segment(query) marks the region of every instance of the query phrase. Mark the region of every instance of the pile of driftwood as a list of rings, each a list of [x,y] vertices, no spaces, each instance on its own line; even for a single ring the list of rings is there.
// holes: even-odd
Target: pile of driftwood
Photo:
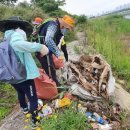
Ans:
[[[80,57],[79,61],[71,61],[68,67],[69,67],[68,71],[69,70],[71,69],[71,72],[75,77],[80,85],[86,90],[92,94],[90,95],[97,96],[101,96],[107,99],[108,99],[109,95],[110,95],[110,91],[113,91],[114,87],[115,80],[112,80],[115,78],[113,78],[110,66],[100,55],[90,56],[85,56],[85,55]],[[67,75],[69,76],[72,75],[72,74]]]

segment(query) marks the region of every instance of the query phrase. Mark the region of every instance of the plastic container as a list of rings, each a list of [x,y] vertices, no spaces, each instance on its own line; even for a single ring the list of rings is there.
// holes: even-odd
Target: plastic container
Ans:
[[[101,124],[107,124],[109,123],[96,113],[94,112],[95,113],[90,112],[86,112],[87,117],[90,119],[92,120],[90,121],[95,121]]]
[[[106,124],[107,122],[100,116],[96,113],[93,113],[92,118],[94,118],[98,123],[102,124]]]

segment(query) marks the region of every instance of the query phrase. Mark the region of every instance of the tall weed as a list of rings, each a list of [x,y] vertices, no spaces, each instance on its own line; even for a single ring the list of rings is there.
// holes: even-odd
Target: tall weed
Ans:
[[[130,79],[130,58],[126,52],[125,51],[125,47],[122,43],[121,36],[126,34],[130,32],[130,20],[124,19],[122,18],[124,17],[109,17],[105,19],[97,19],[90,21],[89,22],[87,29],[89,43],[93,45],[99,53],[103,54],[107,60],[111,65],[114,71],[115,71],[119,74],[117,75],[123,77],[126,79]]]

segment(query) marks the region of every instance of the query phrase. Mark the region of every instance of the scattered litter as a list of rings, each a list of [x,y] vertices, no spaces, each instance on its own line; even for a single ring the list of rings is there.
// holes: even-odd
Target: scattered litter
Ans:
[[[114,92],[115,86],[115,80],[112,74],[111,68],[109,64],[100,56],[98,55],[94,55],[96,56],[81,56],[79,60],[80,61],[71,61],[68,66],[67,68],[68,76],[67,80],[70,84],[72,82],[71,86],[72,85],[75,83],[77,84],[85,90],[83,91],[87,91],[90,98],[90,95],[98,97],[99,96],[101,96],[105,98],[106,99],[108,99],[110,95]],[[66,73],[65,75],[67,75]]]
[[[70,107],[74,108],[74,111],[79,112],[84,115],[86,115],[87,121],[87,123],[91,124],[93,130],[110,130],[120,128],[120,115],[121,109],[119,104],[109,105],[109,97],[113,92],[115,88],[115,80],[112,74],[111,68],[109,64],[100,56],[98,55],[94,55],[96,56],[81,56],[81,58],[77,61],[70,61],[70,63],[69,64],[64,66],[61,70],[61,76],[58,76],[62,79],[69,89],[67,89],[63,91],[54,99],[49,101],[50,105],[47,104],[43,106],[43,104],[42,100],[38,99],[39,116],[43,117],[47,117],[52,114],[56,112],[61,112],[62,115],[63,110],[70,106]],[[73,103],[77,104],[73,106],[72,107]]]
[[[43,101],[40,99],[38,99],[38,110],[41,110],[43,106]]]
[[[62,99],[58,99],[54,100],[55,108],[60,108],[66,106],[70,106],[72,102],[69,98],[64,98]]]
[[[96,96],[92,95],[87,91],[83,88],[82,88],[80,84],[75,83],[75,84],[72,85],[70,89],[70,92],[74,95],[76,95],[81,98],[87,100],[101,100],[101,97]]]
[[[99,130],[112,130],[112,125],[110,124],[106,124],[104,125],[98,124],[99,126]]]
[[[88,108],[84,107],[80,104],[78,104],[78,112],[84,113],[85,114],[87,109]]]
[[[96,113],[94,112],[95,113],[87,112],[86,113],[87,117],[92,120],[89,121],[93,120],[91,121],[95,121],[101,124],[107,124],[109,123]]]
[[[118,114],[119,115],[121,111],[121,108],[119,104],[117,102],[113,107],[113,112],[114,114]]]
[[[46,105],[45,104],[41,110],[40,110],[38,114],[39,114],[40,117],[46,117],[52,114],[53,112],[52,108],[50,106]]]

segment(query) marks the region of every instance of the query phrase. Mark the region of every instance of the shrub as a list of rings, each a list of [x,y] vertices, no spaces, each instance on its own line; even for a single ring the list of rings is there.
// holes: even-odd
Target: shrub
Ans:
[[[0,19],[3,20],[1,19],[6,19],[12,16],[16,15],[22,17],[22,18],[31,22],[36,16],[39,16],[44,18],[48,16],[43,12],[43,10],[38,7],[32,7],[30,6],[26,7],[18,6],[14,7],[2,5],[0,5]]]
[[[87,17],[85,15],[81,15],[77,17],[77,23],[81,24],[82,23],[86,23],[87,21]]]

